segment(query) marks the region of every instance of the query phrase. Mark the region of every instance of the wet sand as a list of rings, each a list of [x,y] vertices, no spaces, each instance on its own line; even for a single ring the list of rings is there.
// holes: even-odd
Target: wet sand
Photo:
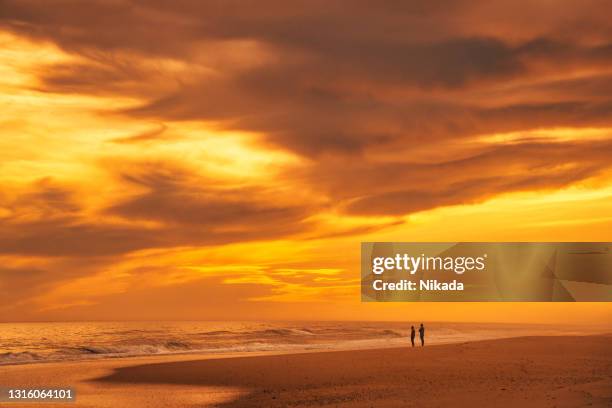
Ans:
[[[342,407],[391,407],[490,406],[553,407],[612,406],[612,336],[527,337],[432,346],[272,355],[230,357],[166,356],[109,360],[55,363],[0,367],[0,385],[26,387],[58,385],[73,386],[77,391],[77,402],[69,404],[47,404],[43,406],[100,407],[302,407],[319,406]],[[28,406],[12,403],[8,406]]]

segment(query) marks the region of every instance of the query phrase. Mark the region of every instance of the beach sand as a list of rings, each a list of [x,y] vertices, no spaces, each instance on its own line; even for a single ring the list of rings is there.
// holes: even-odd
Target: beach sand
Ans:
[[[431,346],[271,355],[220,357],[182,355],[39,364],[0,367],[0,386],[45,387],[54,385],[73,386],[77,391],[77,402],[68,404],[45,404],[44,407],[196,407],[211,406],[234,407],[391,407],[490,406],[553,407],[612,406],[612,336],[528,337]],[[5,406],[41,406],[36,404],[9,403]]]

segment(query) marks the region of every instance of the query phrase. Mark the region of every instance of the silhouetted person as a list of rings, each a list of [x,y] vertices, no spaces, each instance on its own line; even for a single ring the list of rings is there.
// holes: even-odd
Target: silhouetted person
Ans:
[[[420,339],[421,341],[421,345],[424,346],[425,338],[425,329],[422,323],[421,324],[419,330]]]
[[[412,347],[416,346],[415,345],[415,338],[416,334],[414,326],[411,326],[411,339]]]

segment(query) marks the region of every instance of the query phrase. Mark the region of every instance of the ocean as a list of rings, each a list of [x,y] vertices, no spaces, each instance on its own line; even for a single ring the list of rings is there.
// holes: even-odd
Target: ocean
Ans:
[[[395,347],[409,344],[410,322],[253,322],[165,321],[161,322],[76,322],[44,323],[0,323],[0,365],[38,363],[52,361],[75,360],[183,353],[218,354],[259,352],[354,349],[380,347]],[[606,332],[601,328],[567,327],[540,325],[425,322],[427,345],[531,335],[574,335]]]

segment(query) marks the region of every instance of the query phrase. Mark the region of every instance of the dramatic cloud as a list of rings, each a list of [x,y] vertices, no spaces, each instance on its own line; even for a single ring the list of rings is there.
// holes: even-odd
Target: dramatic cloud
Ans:
[[[129,172],[118,175],[125,182],[147,190],[124,199],[103,210],[97,221],[91,221],[71,196],[77,195],[54,185],[48,180],[36,182],[14,199],[4,204],[5,208],[14,209],[10,217],[0,218],[0,254],[11,254],[54,256],[100,256],[117,255],[141,249],[180,246],[209,245],[283,237],[313,229],[312,225],[304,220],[315,210],[304,206],[281,205],[269,192],[267,197],[264,189],[231,189],[215,186],[214,181],[203,179],[183,168],[161,163],[131,163]],[[129,221],[153,221],[154,225],[133,224]],[[125,222],[113,221],[112,216],[124,218]]]
[[[246,231],[257,230],[263,234],[270,229],[291,230],[313,210],[303,206],[280,206],[271,195],[265,197],[265,188],[256,189],[252,188],[232,189],[217,185],[213,180],[199,179],[181,169],[169,167],[163,170],[158,163],[154,169],[145,164],[140,174],[122,174],[122,178],[139,186],[146,188],[147,192],[107,208],[108,213],[119,215],[128,219],[139,219],[159,221],[172,225],[190,226],[207,229],[208,234],[215,228],[233,229],[242,227]]]
[[[323,180],[316,175],[318,181],[326,185],[328,193],[348,203],[346,211],[359,214],[391,214],[398,215],[421,211],[441,206],[476,202],[504,192],[556,189],[586,178],[595,176],[609,167],[609,158],[612,153],[612,143],[609,139],[602,141],[550,143],[529,139],[525,142],[497,146],[465,158],[430,163],[390,162],[373,166],[364,161],[351,165],[338,165],[333,162],[328,162],[324,172],[336,174],[333,179]]]
[[[500,221],[507,219],[509,208],[521,208],[523,220],[544,225],[597,225],[590,231],[607,231],[610,210],[604,205],[612,172],[612,33],[607,1],[380,1],[260,1],[0,0],[0,105],[7,117],[1,120],[0,161],[0,254],[14,265],[1,271],[5,285],[23,288],[23,297],[34,297],[48,289],[54,294],[39,303],[79,305],[81,300],[69,294],[119,278],[122,283],[105,296],[119,299],[142,270],[167,271],[166,280],[199,289],[202,283],[184,283],[183,270],[205,263],[207,274],[225,270],[232,280],[208,280],[216,288],[248,282],[248,273],[234,275],[224,267],[230,258],[238,270],[246,266],[271,273],[269,254],[281,259],[289,248],[308,248],[308,260],[322,268],[331,265],[348,281],[355,264],[334,260],[335,254],[356,251],[354,242],[367,239],[396,239],[416,230],[420,212],[483,205],[512,192],[517,205],[495,207]],[[321,294],[319,282],[291,271],[281,282],[261,281],[240,291],[243,303],[284,300],[294,287],[294,300]],[[558,211],[532,217],[521,201],[529,194],[540,194],[560,206]],[[143,300],[164,291],[162,272],[140,276],[157,289],[139,294]],[[347,288],[332,286],[326,294],[344,296]],[[259,244],[255,256],[235,248]],[[588,203],[591,221],[576,221]],[[223,254],[211,260],[200,253],[212,250]],[[446,229],[432,226],[431,240]]]

